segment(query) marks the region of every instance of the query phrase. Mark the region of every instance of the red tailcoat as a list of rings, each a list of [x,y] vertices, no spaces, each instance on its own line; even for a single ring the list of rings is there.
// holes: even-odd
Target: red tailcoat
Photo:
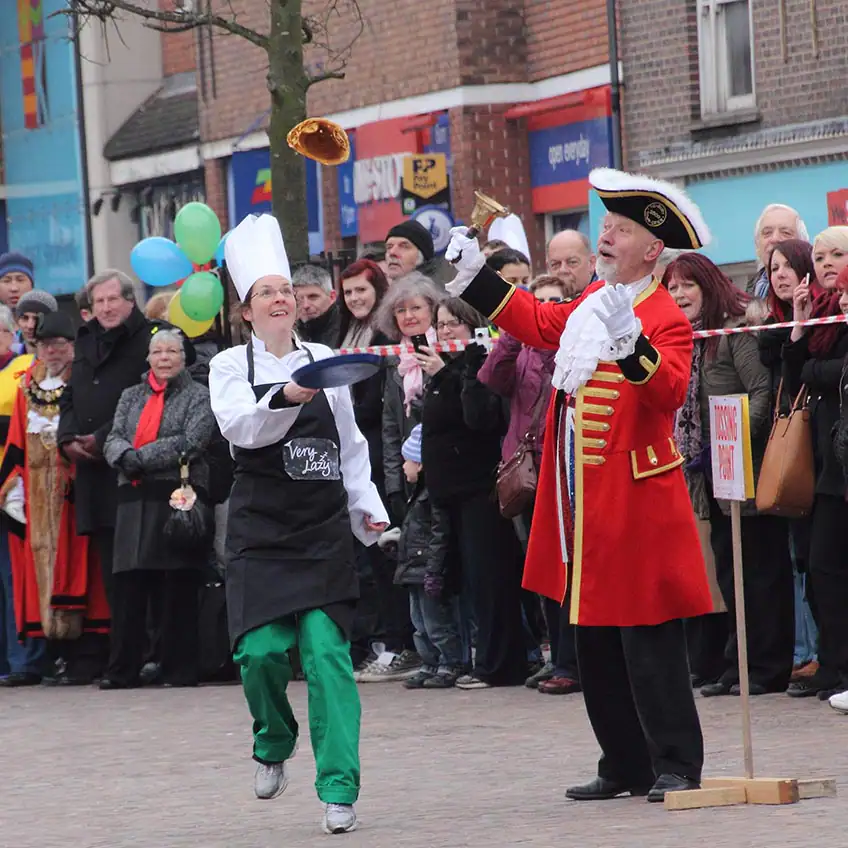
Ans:
[[[49,606],[55,610],[78,611],[83,615],[82,632],[109,633],[110,613],[98,558],[87,537],[77,535],[74,508],[72,500],[73,469],[62,456],[58,456],[58,469],[63,489],[63,500],[57,544]],[[28,527],[17,524],[9,535],[17,629],[20,637],[41,637],[45,635],[40,611],[39,592],[32,549],[29,542]],[[28,523],[32,510],[38,508],[31,497],[27,457],[27,423],[28,401],[21,386],[16,397],[5,452],[0,470],[0,484],[5,492],[10,481],[19,474],[23,480]],[[24,386],[32,379],[37,363],[27,373],[23,380]]]
[[[693,343],[691,326],[665,289],[655,280],[633,305],[644,330],[633,355],[618,362],[600,362],[594,375],[573,397],[575,420],[575,496],[573,529],[566,515],[565,530],[572,538],[571,575],[563,560],[557,499],[555,452],[563,434],[554,411],[562,405],[562,392],[555,393],[548,411],[546,435],[523,583],[526,589],[563,601],[569,576],[572,588],[570,618],[574,624],[593,626],[644,626],[713,612],[698,533],[681,467],[683,460],[672,437],[675,414],[686,398]],[[461,296],[520,341],[537,348],[556,349],[568,319],[583,298],[566,304],[540,304],[532,295],[509,285],[485,267]],[[567,489],[562,484],[561,500],[568,511]],[[604,284],[598,282],[587,289],[583,297]]]

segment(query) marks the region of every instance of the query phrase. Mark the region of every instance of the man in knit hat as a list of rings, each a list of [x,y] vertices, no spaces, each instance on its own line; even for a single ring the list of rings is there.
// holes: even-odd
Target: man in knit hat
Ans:
[[[34,288],[34,273],[33,264],[29,258],[19,252],[9,252],[0,255],[0,302],[14,311],[20,297]]]
[[[386,275],[391,283],[415,269],[433,259],[435,251],[432,237],[426,228],[417,221],[407,220],[396,225],[389,230],[386,239]]]
[[[15,307],[15,315],[23,343],[28,353],[35,353],[36,337],[36,330],[40,316],[58,312],[58,303],[52,295],[45,291],[36,288],[21,296]]]

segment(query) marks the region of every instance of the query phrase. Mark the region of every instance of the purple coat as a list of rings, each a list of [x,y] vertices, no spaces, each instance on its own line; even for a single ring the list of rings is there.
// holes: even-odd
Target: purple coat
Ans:
[[[552,390],[551,383],[554,367],[555,351],[536,349],[523,344],[502,330],[500,337],[478,373],[478,380],[499,395],[510,400],[510,417],[509,426],[502,445],[502,456],[505,461],[512,457],[527,432],[532,429],[534,406],[543,393],[536,436],[536,452],[541,456],[545,427],[546,412]]]

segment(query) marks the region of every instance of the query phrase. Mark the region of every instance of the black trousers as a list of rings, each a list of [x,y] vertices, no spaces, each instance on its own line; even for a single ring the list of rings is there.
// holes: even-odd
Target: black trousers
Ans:
[[[175,569],[166,571],[138,570],[114,574],[114,598],[110,654],[107,678],[119,683],[130,684],[137,682],[147,643],[148,599],[159,585],[162,599],[160,656],[163,682],[178,685],[191,685],[197,683],[199,672],[199,600],[200,574],[192,569]]]
[[[577,653],[584,698],[590,721],[602,752],[598,767],[599,776],[631,785],[647,787],[661,774],[676,774],[700,781],[703,762],[703,737],[691,687],[682,620],[672,620],[656,626],[621,627],[576,627]]]
[[[397,654],[405,650],[415,651],[413,635],[414,631],[410,616],[409,592],[406,587],[394,584],[396,563],[384,554],[376,544],[364,549],[371,568],[378,612],[377,640],[385,642],[386,650]]]
[[[729,638],[729,618],[726,612],[707,614],[687,619],[684,621],[690,668],[692,677],[704,683],[717,682],[726,670],[725,655]]]
[[[815,598],[816,618],[819,629],[819,646],[818,657],[821,667],[820,674],[832,676],[837,684],[848,685],[848,534],[848,503],[842,498],[817,494],[813,510],[810,537],[809,573]]]
[[[520,595],[523,557],[520,544],[511,522],[500,515],[498,506],[487,491],[440,503],[448,512],[452,533],[458,546],[464,581],[470,593],[477,627],[475,666],[474,675],[493,685],[521,685],[528,675],[527,651]]]
[[[794,613],[794,581],[789,544],[787,520],[776,516],[759,515],[742,517],[743,575],[748,649],[749,679],[771,691],[785,691],[793,666],[795,632]],[[728,611],[728,626],[730,634],[725,655],[726,667],[721,678],[733,684],[739,680],[737,649],[732,547],[731,518],[723,514],[715,500],[711,499],[710,512],[711,542],[715,558],[717,580]]]

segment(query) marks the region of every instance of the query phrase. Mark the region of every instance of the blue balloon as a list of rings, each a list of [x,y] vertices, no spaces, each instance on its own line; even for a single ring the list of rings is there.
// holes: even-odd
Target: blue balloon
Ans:
[[[194,269],[192,263],[175,242],[163,237],[149,237],[136,244],[131,253],[130,261],[133,270],[142,281],[151,286],[166,286],[174,284],[192,274]]]
[[[226,241],[229,236],[231,231],[228,231],[221,239],[215,253],[214,257],[218,267],[222,266],[225,260],[225,245]]]

